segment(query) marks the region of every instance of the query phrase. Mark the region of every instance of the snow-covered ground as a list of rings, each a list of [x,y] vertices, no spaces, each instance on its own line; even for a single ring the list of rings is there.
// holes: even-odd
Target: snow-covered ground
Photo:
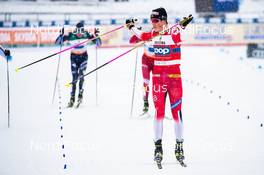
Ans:
[[[163,169],[159,171],[153,161],[153,140],[152,119],[141,119],[138,115],[142,108],[142,82],[140,56],[138,60],[138,66],[133,117],[130,117],[130,109],[133,86],[133,75],[136,55],[136,51],[132,52],[98,71],[98,106],[96,106],[96,97],[95,72],[86,78],[84,102],[79,109],[66,109],[70,90],[63,85],[71,80],[69,52],[62,54],[59,80],[61,99],[57,94],[53,106],[51,103],[58,57],[54,57],[16,73],[14,69],[59,50],[55,47],[45,48],[20,48],[12,49],[13,59],[10,65],[11,109],[11,128],[7,129],[6,64],[4,60],[0,59],[0,170],[0,175],[41,175],[76,174],[80,175],[91,174],[127,174],[164,174],[168,175],[177,174],[195,174],[212,175],[234,174],[245,175],[251,174],[258,175],[263,174],[264,148],[264,128],[259,126],[264,120],[263,100],[264,96],[264,70],[258,67],[264,67],[263,60],[246,59],[246,47],[182,47],[182,67],[184,92],[183,111],[183,116],[185,128],[185,139],[184,146],[188,167],[184,168],[177,164],[174,155],[174,138],[172,120],[164,120],[164,154]],[[100,65],[128,49],[124,48],[108,49],[98,49],[98,61]],[[88,49],[89,54],[88,71],[95,68],[95,49],[92,47]],[[60,113],[58,100],[62,101],[62,116]],[[167,116],[171,116],[167,102]],[[153,114],[153,103],[151,103],[151,113]],[[142,54],[141,48],[138,56]],[[67,168],[63,169],[65,163]]]

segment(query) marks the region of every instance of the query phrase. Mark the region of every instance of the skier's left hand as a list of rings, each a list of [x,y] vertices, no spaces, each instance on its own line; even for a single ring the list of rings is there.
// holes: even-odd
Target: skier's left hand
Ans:
[[[135,21],[136,23],[137,19],[126,19],[126,26],[130,31],[131,28],[135,26]]]
[[[100,32],[99,28],[95,28],[94,31],[94,35],[97,36],[98,36]]]
[[[183,25],[181,26],[185,27],[192,21],[193,17],[191,14],[187,17],[185,17],[180,21],[180,25]]]

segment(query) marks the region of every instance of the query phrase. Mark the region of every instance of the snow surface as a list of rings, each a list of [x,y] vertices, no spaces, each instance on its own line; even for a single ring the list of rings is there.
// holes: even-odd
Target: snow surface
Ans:
[[[134,115],[130,118],[130,109],[133,85],[133,79],[136,51],[132,52],[98,71],[98,107],[95,101],[95,72],[86,78],[84,102],[78,110],[65,108],[69,99],[70,90],[63,85],[71,80],[69,52],[62,54],[59,80],[63,109],[60,117],[58,106],[58,94],[53,105],[51,103],[58,57],[54,57],[16,73],[14,69],[56,51],[60,48],[50,47],[44,48],[12,48],[13,60],[10,64],[11,108],[11,128],[7,129],[6,62],[0,58],[0,143],[0,175],[44,175],[73,174],[77,175],[96,174],[100,175],[111,174],[129,175],[142,174],[191,175],[195,174],[212,175],[234,174],[245,175],[263,175],[264,148],[264,128],[259,126],[263,122],[264,76],[264,70],[257,67],[264,66],[263,60],[247,59],[245,55],[246,47],[182,47],[182,67],[184,92],[183,109],[183,116],[185,128],[185,139],[184,146],[186,158],[187,168],[180,167],[176,162],[174,155],[174,145],[175,139],[171,120],[164,120],[164,136],[163,140],[164,154],[163,169],[159,171],[153,161],[153,140],[152,119],[141,119],[138,115],[142,108],[142,94],[141,59],[138,57],[138,66],[135,96]],[[124,48],[108,49],[98,49],[98,61],[100,65],[128,49]],[[95,49],[91,46],[88,50],[89,54],[88,71],[95,68]],[[166,115],[171,117],[168,102]],[[152,115],[154,110],[151,95],[150,97]],[[63,169],[64,164],[67,164],[67,170]],[[139,49],[139,57],[142,53],[142,49]],[[65,150],[60,146],[65,144]],[[64,129],[59,129],[62,124]],[[62,133],[64,138],[59,138]],[[58,120],[62,117],[62,123]],[[62,157],[65,152],[66,158]]]

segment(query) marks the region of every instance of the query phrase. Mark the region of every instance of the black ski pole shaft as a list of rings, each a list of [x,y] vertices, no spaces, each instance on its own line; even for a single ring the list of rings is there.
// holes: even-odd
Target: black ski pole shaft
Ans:
[[[58,54],[59,53],[56,53],[52,54],[43,58],[33,62],[21,67],[17,68],[16,67],[16,72],[20,71],[20,70],[35,64],[39,62],[43,61],[54,56]]]

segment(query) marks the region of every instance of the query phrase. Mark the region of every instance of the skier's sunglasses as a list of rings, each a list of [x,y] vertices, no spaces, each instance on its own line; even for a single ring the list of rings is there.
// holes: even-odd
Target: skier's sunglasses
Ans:
[[[151,22],[153,23],[157,23],[161,21],[160,19],[156,18],[151,18]]]

